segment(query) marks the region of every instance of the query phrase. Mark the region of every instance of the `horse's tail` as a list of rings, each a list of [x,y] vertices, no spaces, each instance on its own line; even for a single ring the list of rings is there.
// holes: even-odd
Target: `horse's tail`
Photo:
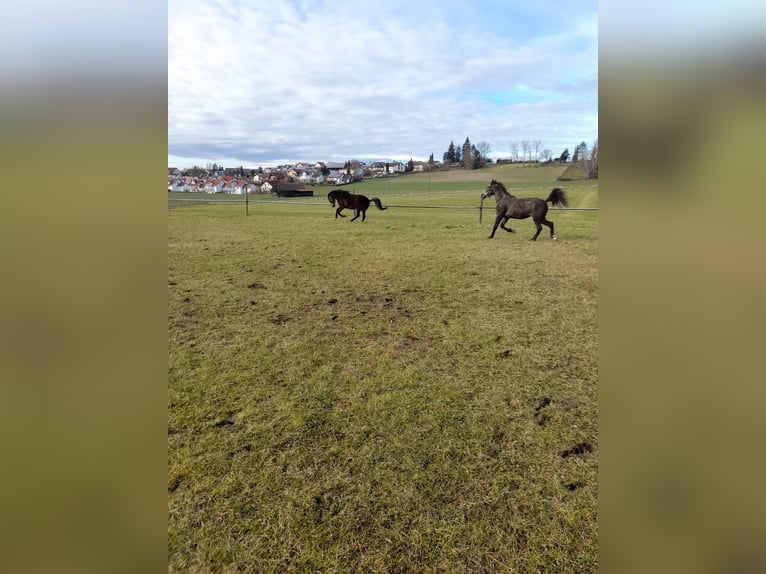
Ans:
[[[565,192],[560,188],[554,188],[551,192],[545,202],[551,202],[553,206],[562,205],[566,207],[569,205],[567,196]]]
[[[387,207],[383,207],[379,199],[380,198],[371,198],[371,201],[376,205],[378,209],[383,210],[387,209]]]

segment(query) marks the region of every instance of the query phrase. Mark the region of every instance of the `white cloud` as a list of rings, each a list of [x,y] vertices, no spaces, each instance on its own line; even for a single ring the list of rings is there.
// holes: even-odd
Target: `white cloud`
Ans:
[[[423,158],[432,153],[439,159],[451,140],[487,141],[498,147],[505,141],[524,138],[542,139],[552,149],[557,138],[571,146],[596,138],[597,122],[582,119],[597,116],[595,12],[566,21],[553,20],[543,34],[527,38],[518,12],[502,12],[495,1],[482,12],[482,1],[471,5],[477,15],[472,19],[443,17],[444,4],[422,2],[412,11],[403,11],[403,2],[358,5],[344,2],[284,1],[237,2],[233,1],[171,0],[168,6],[168,152],[176,158],[206,158],[210,161],[269,165],[281,160],[339,160],[365,156]],[[528,103],[502,105],[480,97],[483,90],[519,91],[518,86],[529,86]],[[496,18],[508,18],[509,36],[499,36]],[[483,25],[489,32],[478,34]]]
[[[622,58],[626,56],[664,59],[698,54],[710,51],[715,53],[732,45],[736,46],[745,39],[761,39],[766,31],[766,4],[761,0],[737,0],[726,2],[713,2],[697,5],[681,2],[650,0],[639,3],[620,2],[607,0],[601,2],[599,7],[601,34],[607,57]]]

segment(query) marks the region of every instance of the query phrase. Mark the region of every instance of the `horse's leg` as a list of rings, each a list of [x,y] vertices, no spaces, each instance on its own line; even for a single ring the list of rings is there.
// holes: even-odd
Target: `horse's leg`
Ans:
[[[347,217],[340,212],[345,208],[341,207],[337,207],[339,208],[336,211],[335,218],[339,217],[337,216],[343,217]]]
[[[498,214],[494,223],[492,231],[489,237],[490,239],[493,238],[496,230],[499,225],[504,218],[504,214]]]
[[[364,222],[366,218],[366,209],[363,209],[362,212],[362,222]]]
[[[360,212],[357,208],[355,211],[355,216],[349,221],[352,222],[358,218],[360,214]]]
[[[506,231],[511,233],[515,233],[515,230],[506,226],[505,224],[509,221],[509,217],[504,217],[502,221],[501,222],[500,227]]]
[[[536,227],[536,232],[534,236],[529,240],[531,241],[536,241],[540,233],[541,233],[542,227],[541,223],[539,221],[535,220],[534,222]]]
[[[546,219],[542,220],[542,224],[547,226],[550,230],[550,235],[552,240],[557,240],[557,238],[554,233],[554,226],[553,222]]]

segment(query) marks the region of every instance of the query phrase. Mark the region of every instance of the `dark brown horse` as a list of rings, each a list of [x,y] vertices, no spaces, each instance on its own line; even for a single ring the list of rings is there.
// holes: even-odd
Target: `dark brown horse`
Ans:
[[[346,217],[340,212],[344,209],[354,209],[355,215],[350,221],[352,222],[358,218],[361,213],[363,222],[366,218],[366,212],[369,207],[371,202],[375,203],[378,209],[383,210],[388,209],[383,206],[378,198],[369,198],[363,195],[357,195],[341,189],[335,189],[328,193],[328,200],[333,208],[337,201],[338,207],[335,214],[335,218],[339,217]]]
[[[498,225],[507,232],[515,233],[514,229],[504,226],[510,218],[517,219],[525,219],[531,216],[536,226],[536,233],[530,240],[535,242],[541,231],[544,224],[550,229],[550,235],[553,240],[558,239],[554,234],[554,224],[545,217],[548,211],[548,202],[555,206],[559,205],[568,206],[568,199],[565,192],[559,188],[553,188],[547,199],[535,198],[518,198],[509,193],[503,184],[493,179],[481,195],[481,203],[487,197],[494,195],[496,199],[496,217],[492,231],[489,238],[493,238]]]

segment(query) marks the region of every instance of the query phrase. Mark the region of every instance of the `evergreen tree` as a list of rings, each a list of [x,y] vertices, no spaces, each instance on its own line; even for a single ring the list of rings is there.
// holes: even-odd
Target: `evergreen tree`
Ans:
[[[569,157],[569,152],[568,148],[565,148],[565,149],[560,156],[560,160],[559,158],[560,163],[566,163]]]
[[[473,169],[474,165],[474,158],[472,148],[472,146],[468,137],[467,136],[462,148],[462,163],[464,168],[469,169]]]
[[[455,156],[455,146],[452,140],[449,145],[448,149],[443,156],[443,160],[445,165],[449,166],[452,162],[456,161]]]
[[[481,152],[474,146],[472,144],[471,150],[473,161],[472,169],[477,169],[481,166],[482,156]]]

